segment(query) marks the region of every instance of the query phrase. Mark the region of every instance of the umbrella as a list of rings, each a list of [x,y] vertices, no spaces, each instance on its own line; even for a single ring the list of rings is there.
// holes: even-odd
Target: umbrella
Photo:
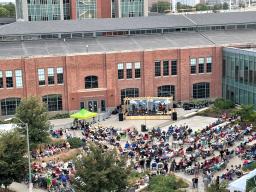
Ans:
[[[97,113],[88,111],[89,110],[81,109],[80,111],[69,116],[72,118],[77,119],[82,119],[84,120],[92,118],[97,116]]]

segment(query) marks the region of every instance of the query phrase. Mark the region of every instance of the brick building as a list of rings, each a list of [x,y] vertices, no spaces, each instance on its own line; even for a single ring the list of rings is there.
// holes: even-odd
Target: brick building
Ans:
[[[256,41],[256,12],[246,12],[242,13],[225,13],[198,15],[182,15],[139,18],[102,19],[78,21],[26,22],[19,22],[4,26],[0,30],[0,89],[1,115],[12,115],[21,98],[32,96],[37,96],[47,103],[49,111],[70,111],[77,110],[83,107],[87,108],[92,106],[94,111],[103,111],[121,104],[124,97],[151,96],[174,96],[176,101],[187,101],[193,99],[210,99],[222,96],[222,48],[230,46],[252,46]]]
[[[39,21],[62,20],[80,20],[94,18],[112,18],[131,17],[148,16],[148,0],[16,0],[16,20],[33,21]]]

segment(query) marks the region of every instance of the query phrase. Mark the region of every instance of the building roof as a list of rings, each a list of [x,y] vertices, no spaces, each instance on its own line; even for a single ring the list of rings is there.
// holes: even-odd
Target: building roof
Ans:
[[[198,25],[220,25],[235,24],[254,23],[256,22],[256,12],[254,11],[250,11],[246,12],[233,12],[219,13],[215,13],[199,14],[188,14],[187,17],[191,19],[193,21]]]
[[[191,22],[183,16],[179,15],[174,15],[172,16],[165,16],[145,17],[123,18],[112,18],[114,19],[108,18],[97,19],[75,20],[69,20],[47,21],[20,22],[13,23],[0,28],[0,35],[10,35],[33,34],[61,33],[82,32],[110,31],[130,30],[135,29],[145,29],[165,27],[183,27],[192,26]]]
[[[16,18],[12,17],[0,17],[0,25],[12,23],[16,21]]]
[[[242,23],[256,23],[256,11],[249,12],[239,12],[217,13],[192,14],[182,15],[173,15],[163,16],[145,17],[123,18],[108,18],[98,19],[76,20],[47,21],[23,22],[17,22],[4,26],[0,28],[0,35],[12,35],[35,34],[64,33],[81,32],[111,31],[131,30],[140,29],[166,28],[189,27],[200,25],[224,25]]]
[[[220,31],[209,31],[201,33],[199,32],[183,32],[167,34],[144,35],[134,36],[103,37],[74,40],[50,40],[28,41],[20,42],[22,41],[10,42],[0,42],[0,59],[9,58],[34,57],[51,56],[79,55],[80,54],[109,53],[114,52],[137,51],[146,51],[167,49],[186,48],[194,48],[218,46],[247,45],[245,44],[256,44],[256,30],[246,30]]]

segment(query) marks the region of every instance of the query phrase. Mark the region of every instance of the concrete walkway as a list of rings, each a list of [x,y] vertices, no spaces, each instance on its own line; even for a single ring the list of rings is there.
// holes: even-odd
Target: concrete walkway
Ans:
[[[9,187],[9,189],[14,191],[17,192],[28,192],[28,185],[27,185],[23,183],[21,183],[13,182]],[[47,190],[40,189],[36,188],[33,188],[33,192],[47,192]]]

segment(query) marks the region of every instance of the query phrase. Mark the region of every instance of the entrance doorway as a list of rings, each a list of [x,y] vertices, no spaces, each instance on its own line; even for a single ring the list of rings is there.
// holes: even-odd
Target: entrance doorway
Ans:
[[[88,102],[88,110],[92,112],[98,112],[98,101],[90,100]]]

